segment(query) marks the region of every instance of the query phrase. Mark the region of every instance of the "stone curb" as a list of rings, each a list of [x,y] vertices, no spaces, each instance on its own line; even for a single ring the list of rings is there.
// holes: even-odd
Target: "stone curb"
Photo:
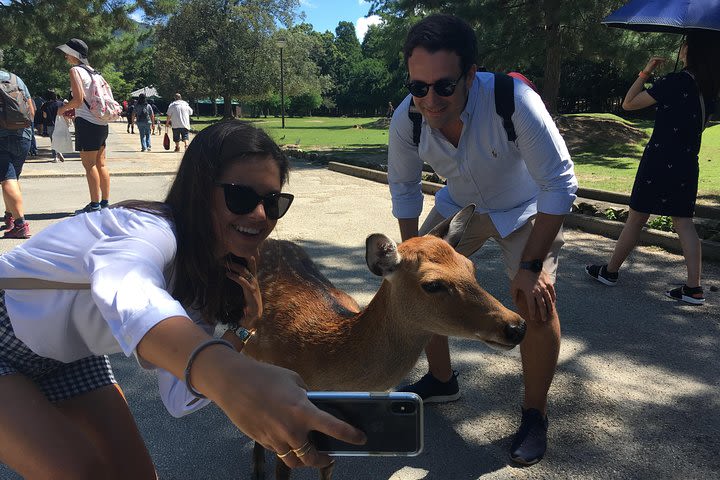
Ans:
[[[617,240],[623,227],[624,223],[581,214],[571,213],[566,216],[564,224],[569,227],[577,228],[584,231],[605,236]],[[682,254],[682,249],[676,234],[652,229],[643,229],[640,236],[640,242],[644,244],[658,246],[672,253]],[[333,171],[387,184],[387,176],[386,172],[335,162],[328,162],[328,168]],[[614,203],[628,204],[629,196],[589,189],[578,189],[578,198],[586,198]],[[706,260],[720,261],[720,243],[702,240],[702,258]],[[424,194],[433,195],[445,185],[431,182],[422,181],[422,190]],[[719,209],[706,208],[714,212]]]

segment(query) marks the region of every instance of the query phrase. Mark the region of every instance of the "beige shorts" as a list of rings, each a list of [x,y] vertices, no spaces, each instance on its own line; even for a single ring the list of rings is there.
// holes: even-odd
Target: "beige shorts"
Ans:
[[[520,261],[535,221],[535,216],[531,217],[524,225],[504,238],[500,236],[488,214],[479,214],[475,213],[456,249],[460,253],[469,257],[483,246],[488,238],[492,238],[501,248],[507,275],[510,279],[514,278],[519,268]],[[564,243],[562,227],[553,242],[550,251],[544,260],[543,269],[551,278],[554,284],[556,278],[559,252]],[[438,213],[434,206],[419,230],[419,235],[423,235],[430,231],[434,226],[446,219]]]

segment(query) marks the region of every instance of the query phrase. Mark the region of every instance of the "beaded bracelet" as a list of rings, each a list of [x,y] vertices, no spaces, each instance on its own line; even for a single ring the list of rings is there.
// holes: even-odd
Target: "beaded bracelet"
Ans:
[[[200,344],[193,350],[188,359],[187,365],[184,372],[185,383],[187,388],[195,397],[203,399],[207,397],[196,390],[192,385],[190,379],[190,372],[195,359],[200,352],[207,347],[216,344],[220,344],[225,345],[234,350],[234,346],[229,341],[214,338],[206,341]]]
[[[644,80],[647,80],[650,76],[651,75],[643,70],[639,72],[638,75],[640,77]]]

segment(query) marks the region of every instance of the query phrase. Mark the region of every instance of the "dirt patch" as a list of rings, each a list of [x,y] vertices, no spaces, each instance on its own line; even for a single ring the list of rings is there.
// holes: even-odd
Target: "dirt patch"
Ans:
[[[380,129],[388,129],[390,124],[391,118],[387,117],[383,117],[376,120],[362,125],[361,128]]]
[[[644,131],[629,125],[623,122],[610,119],[577,116],[577,117],[560,116],[555,118],[555,122],[571,153],[583,151],[587,144],[615,146],[620,145],[640,145],[645,143],[649,138]]]

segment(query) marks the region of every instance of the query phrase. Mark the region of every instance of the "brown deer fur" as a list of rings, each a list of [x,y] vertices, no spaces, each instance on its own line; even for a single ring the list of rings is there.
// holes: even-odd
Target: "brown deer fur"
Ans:
[[[454,251],[475,208],[470,205],[425,236],[409,239],[398,246],[389,238],[380,234],[371,235],[366,242],[366,259],[370,271],[385,278],[368,307],[361,309],[349,295],[333,286],[298,245],[285,241],[267,240],[262,248],[258,278],[262,292],[264,315],[257,323],[257,334],[246,346],[244,352],[257,359],[293,370],[300,374],[310,390],[382,391],[395,387],[414,366],[432,334],[436,334],[481,340],[497,348],[511,349],[521,341],[525,330],[524,320],[515,313],[507,309],[477,283],[473,262]],[[289,478],[289,472],[279,460],[277,478]],[[330,469],[320,476],[330,479]]]

